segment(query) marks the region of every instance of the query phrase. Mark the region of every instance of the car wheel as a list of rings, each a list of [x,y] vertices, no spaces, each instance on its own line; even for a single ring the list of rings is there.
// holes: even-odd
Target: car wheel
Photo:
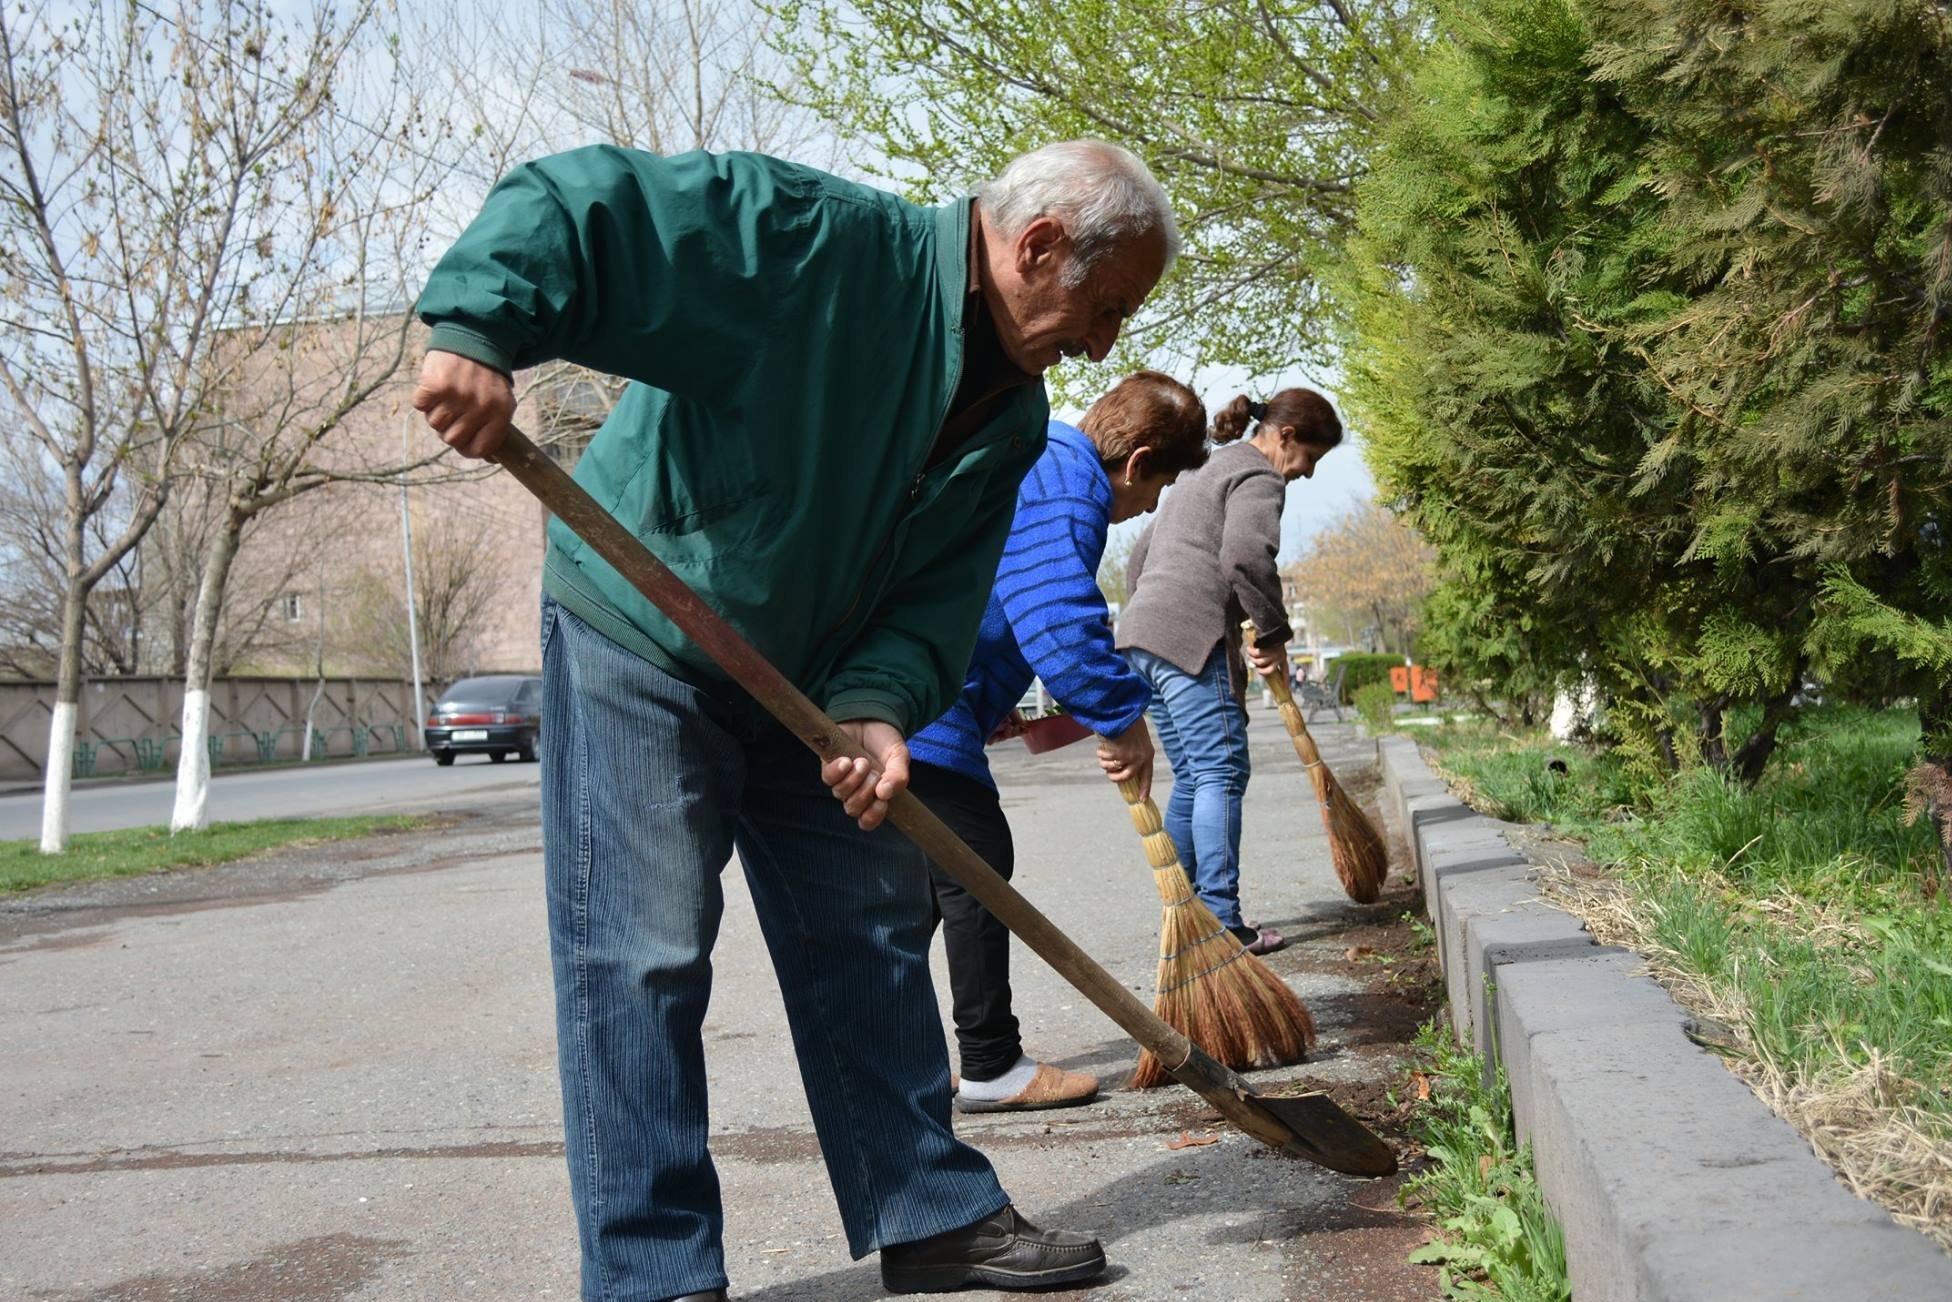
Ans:
[[[455,760],[455,753],[450,750],[439,750],[434,752],[434,759],[437,765],[443,767],[452,766]]]
[[[518,752],[518,759],[523,763],[535,762],[537,758],[537,739],[532,736],[523,745]]]
[[[507,758],[507,752],[497,750],[488,753],[490,761],[497,764],[504,763]]]

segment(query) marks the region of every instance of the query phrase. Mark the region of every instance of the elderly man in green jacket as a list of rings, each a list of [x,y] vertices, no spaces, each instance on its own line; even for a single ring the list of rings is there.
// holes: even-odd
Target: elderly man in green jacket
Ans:
[[[884,1283],[899,1292],[1051,1286],[1097,1275],[1105,1259],[1094,1239],[1035,1227],[1016,1214],[986,1159],[951,1134],[946,1052],[927,964],[932,904],[926,860],[898,834],[873,831],[907,778],[906,736],[933,721],[957,695],[1010,521],[1019,480],[1041,453],[1048,410],[1040,373],[1067,355],[1101,360],[1178,250],[1165,195],[1136,157],[1105,143],[1078,140],[1024,154],[970,199],[931,209],[772,157],[694,153],[669,159],[601,146],[550,157],[511,172],[431,277],[418,308],[433,330],[414,403],[449,444],[470,457],[492,454],[513,414],[512,371],[560,358],[635,380],[579,462],[576,479],[879,759],[819,766],[598,556],[553,522],[544,583],[544,844],[568,1158],[588,1299],[622,1302],[725,1296],[719,1185],[707,1151],[706,1081],[700,1032],[723,901],[719,875],[736,847],[786,1003],[799,1069],[853,1255],[879,1250]]]

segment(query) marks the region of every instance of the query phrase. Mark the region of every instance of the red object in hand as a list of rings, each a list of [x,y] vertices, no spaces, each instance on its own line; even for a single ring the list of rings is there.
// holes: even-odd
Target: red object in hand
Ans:
[[[1053,750],[1094,735],[1090,729],[1068,714],[1054,714],[1028,722],[1022,735],[1026,747],[1034,754]]]

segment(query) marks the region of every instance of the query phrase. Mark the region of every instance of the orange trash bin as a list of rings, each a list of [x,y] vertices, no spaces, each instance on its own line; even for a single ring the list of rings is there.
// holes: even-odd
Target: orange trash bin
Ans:
[[[1409,668],[1405,666],[1394,666],[1389,669],[1389,680],[1394,692],[1400,695],[1408,693],[1411,689],[1410,674]]]

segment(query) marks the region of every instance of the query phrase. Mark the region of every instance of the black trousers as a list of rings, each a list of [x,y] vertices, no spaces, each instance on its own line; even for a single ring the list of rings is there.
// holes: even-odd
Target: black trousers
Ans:
[[[945,944],[961,1075],[976,1082],[994,1079],[1013,1067],[1023,1051],[1018,1022],[1013,1013],[1009,973],[1009,932],[1004,925],[932,861],[930,871]],[[1010,828],[995,791],[983,783],[942,767],[916,762],[911,765],[910,789],[1006,881],[1014,871],[1014,849]]]

